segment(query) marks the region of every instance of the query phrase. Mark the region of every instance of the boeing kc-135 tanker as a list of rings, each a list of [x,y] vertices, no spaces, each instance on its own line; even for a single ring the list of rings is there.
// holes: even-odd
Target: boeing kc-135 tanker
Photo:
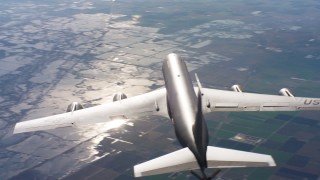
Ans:
[[[120,93],[114,96],[113,102],[96,106],[89,108],[84,108],[78,103],[72,103],[68,108],[68,112],[62,114],[26,121],[17,123],[13,133],[20,133],[65,127],[91,123],[95,123],[112,121],[116,117],[130,117],[155,115],[169,118],[172,121],[176,136],[182,147],[182,149],[134,166],[134,173],[135,177],[146,176],[172,172],[200,169],[202,173],[200,176],[192,171],[193,174],[200,179],[211,179],[204,172],[206,168],[215,168],[254,167],[267,167],[276,165],[272,157],[268,155],[222,148],[208,145],[208,129],[204,118],[204,114],[221,111],[289,111],[312,110],[320,110],[320,98],[296,97],[286,88],[280,90],[281,95],[272,95],[249,93],[242,92],[238,85],[234,85],[231,91],[203,88],[197,76],[196,75],[197,86],[194,87],[185,63],[177,54],[171,53],[167,57],[163,64],[162,68],[165,84],[165,88],[160,89],[141,95],[129,98],[125,95]]]

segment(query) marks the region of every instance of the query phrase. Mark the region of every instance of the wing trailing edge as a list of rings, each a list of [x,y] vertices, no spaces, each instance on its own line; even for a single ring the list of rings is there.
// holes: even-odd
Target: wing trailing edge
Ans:
[[[276,165],[273,159],[270,155],[261,154],[230,149],[208,146],[207,152],[207,156],[208,168],[222,168],[245,167],[263,167],[276,166]],[[149,176],[152,175],[190,170],[199,169],[197,161],[192,153],[187,147],[183,149],[179,150],[165,155],[143,163],[134,166],[134,173],[135,177]]]

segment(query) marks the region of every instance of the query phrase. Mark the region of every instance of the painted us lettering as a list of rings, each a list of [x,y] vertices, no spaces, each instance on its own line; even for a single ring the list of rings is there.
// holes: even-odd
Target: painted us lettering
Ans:
[[[319,105],[320,104],[320,100],[313,100],[313,105]]]
[[[310,105],[312,102],[312,100],[306,99],[305,98],[304,104],[306,105]]]
[[[320,100],[310,99],[305,99],[304,104],[307,105],[320,105]]]

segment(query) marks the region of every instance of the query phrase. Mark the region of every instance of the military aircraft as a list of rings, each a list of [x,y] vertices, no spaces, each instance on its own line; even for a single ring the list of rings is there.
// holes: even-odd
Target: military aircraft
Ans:
[[[207,176],[205,172],[205,168],[215,168],[252,167],[267,167],[276,165],[273,159],[270,155],[241,151],[212,146],[208,146],[208,129],[204,118],[204,114],[221,111],[289,111],[312,110],[320,110],[320,98],[296,97],[286,88],[280,90],[280,95],[272,95],[249,93],[242,92],[238,85],[232,86],[232,91],[203,88],[196,74],[196,78],[197,86],[194,87],[185,63],[177,54],[171,53],[166,58],[163,63],[162,69],[165,83],[165,88],[160,89],[141,95],[129,98],[124,93],[119,93],[114,96],[113,102],[88,108],[83,108],[81,104],[77,103],[70,104],[66,113],[22,122],[17,123],[14,129],[14,133],[20,133],[58,128],[85,124],[111,121],[117,117],[130,117],[155,115],[170,118],[173,124],[176,136],[178,140],[183,148],[176,151],[151,160],[134,166],[134,173],[135,177],[154,175],[164,173],[183,171],[190,170],[192,174],[201,179],[212,179],[217,173],[212,176]],[[200,169],[200,176],[191,170]]]

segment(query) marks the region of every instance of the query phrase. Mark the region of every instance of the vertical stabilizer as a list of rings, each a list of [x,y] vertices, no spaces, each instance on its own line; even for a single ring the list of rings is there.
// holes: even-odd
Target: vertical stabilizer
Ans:
[[[197,74],[195,72],[195,76],[198,88],[198,96],[199,94],[203,95],[202,92],[202,86],[199,79]]]

